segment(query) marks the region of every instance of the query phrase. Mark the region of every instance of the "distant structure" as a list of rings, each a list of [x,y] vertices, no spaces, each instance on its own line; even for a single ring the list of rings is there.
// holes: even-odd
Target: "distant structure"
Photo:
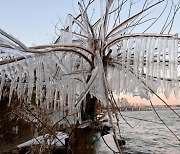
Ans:
[[[132,103],[128,102],[127,98],[118,98],[117,100],[117,104],[121,111],[143,111],[148,110],[148,109],[147,105],[146,107],[144,103],[138,103],[140,104],[136,103]]]

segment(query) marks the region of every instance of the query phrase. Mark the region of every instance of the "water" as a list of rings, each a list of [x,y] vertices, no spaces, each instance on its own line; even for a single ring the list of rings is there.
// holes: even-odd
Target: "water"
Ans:
[[[154,153],[171,154],[180,154],[180,144],[178,140],[164,125],[159,123],[155,123],[139,120],[132,119],[125,117],[124,117],[133,127],[134,128],[129,127],[126,122],[121,118],[120,119],[121,134],[125,141],[126,141],[126,145],[122,148],[123,153],[131,153],[135,154],[137,153],[150,154]],[[168,110],[159,110],[158,113],[163,120],[180,139],[180,119],[172,112]],[[132,116],[130,117],[140,118],[157,122],[161,122],[155,113],[156,112],[150,111],[136,111],[132,112],[123,112],[122,114],[126,116]],[[180,114],[180,110],[177,110],[178,114]]]
[[[130,112],[122,112],[125,118],[133,128],[127,125],[127,124],[121,117],[120,120],[120,126],[121,134],[122,138],[126,141],[126,145],[122,147],[121,148],[124,154],[180,154],[180,144],[178,140],[161,122],[157,116],[153,111],[134,111]],[[180,119],[172,112],[168,110],[158,110],[157,112],[163,120],[178,137],[180,138]],[[103,140],[101,138],[100,142],[100,146],[97,151],[98,154],[113,154],[113,152],[105,145]],[[125,117],[125,116],[129,116],[131,117],[143,119],[151,121],[154,121],[154,123]],[[113,148],[115,147],[114,146],[110,144],[114,141],[110,141],[109,144]],[[175,111],[179,114],[180,114],[180,110]],[[113,139],[108,139],[111,140]]]

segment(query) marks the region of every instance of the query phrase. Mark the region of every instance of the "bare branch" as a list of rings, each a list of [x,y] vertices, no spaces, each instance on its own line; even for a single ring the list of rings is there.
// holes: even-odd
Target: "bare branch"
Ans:
[[[123,22],[118,25],[114,28],[107,34],[106,39],[114,32],[119,28],[126,24],[135,18],[139,16],[148,10],[156,6],[164,1],[165,0],[161,0],[161,1],[156,2],[158,3],[153,4],[150,6],[142,10],[136,14],[127,19]]]
[[[168,5],[168,0],[163,10],[153,23],[148,26],[143,32],[144,33],[149,29],[158,21],[165,11]]]

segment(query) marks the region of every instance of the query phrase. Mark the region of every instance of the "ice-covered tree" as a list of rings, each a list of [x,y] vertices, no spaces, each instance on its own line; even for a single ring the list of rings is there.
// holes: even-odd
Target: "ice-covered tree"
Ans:
[[[38,108],[45,108],[54,113],[50,115],[53,124],[58,122],[59,124],[66,123],[70,124],[82,123],[82,115],[86,110],[87,106],[94,101],[99,101],[106,107],[111,121],[110,105],[113,105],[112,96],[115,93],[119,95],[122,93],[131,93],[150,100],[153,94],[157,96],[159,92],[164,93],[168,99],[172,91],[178,99],[180,84],[180,74],[179,67],[180,59],[178,35],[169,35],[180,3],[176,1],[162,0],[151,1],[149,0],[100,0],[100,10],[96,8],[95,13],[99,14],[99,18],[91,13],[94,4],[97,5],[95,0],[86,1],[82,0],[78,2],[80,14],[78,16],[68,15],[65,28],[61,30],[60,36],[57,39],[54,44],[38,46],[28,47],[13,37],[0,29],[0,98],[9,94],[9,105],[14,102],[12,99],[14,95],[26,105],[33,103]],[[158,21],[164,19],[163,15],[166,16],[161,29],[159,27],[159,33],[150,33],[154,25],[157,25]],[[153,15],[153,9],[158,9],[159,14]]]

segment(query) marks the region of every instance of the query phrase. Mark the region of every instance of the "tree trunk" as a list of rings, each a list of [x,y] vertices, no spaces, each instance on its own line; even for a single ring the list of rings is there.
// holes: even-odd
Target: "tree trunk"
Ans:
[[[68,154],[94,154],[96,153],[92,143],[93,143],[93,138],[95,131],[94,127],[78,128],[76,127],[73,132],[73,133],[70,137],[69,146],[70,148],[68,150]]]
[[[70,149],[68,150],[68,154],[94,154],[96,153],[94,148],[93,145],[93,137],[96,131],[94,125],[95,116],[96,110],[96,106],[97,100],[94,96],[93,98],[89,95],[91,94],[87,94],[86,99],[86,103],[85,110],[83,109],[84,107],[82,102],[82,108],[81,113],[82,117],[82,121],[91,120],[92,120],[91,126],[90,126],[83,128],[78,128],[78,125],[73,129],[72,134],[70,137],[69,144]]]

